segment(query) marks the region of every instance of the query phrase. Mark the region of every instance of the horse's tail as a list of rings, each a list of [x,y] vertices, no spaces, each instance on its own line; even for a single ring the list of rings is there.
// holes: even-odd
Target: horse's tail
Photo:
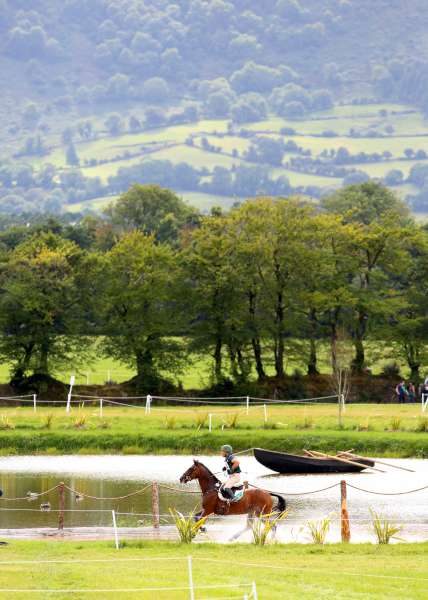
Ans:
[[[284,497],[278,494],[272,493],[270,491],[270,496],[277,498],[278,502],[277,506],[275,508],[277,511],[282,513],[283,512],[286,510],[286,501]]]

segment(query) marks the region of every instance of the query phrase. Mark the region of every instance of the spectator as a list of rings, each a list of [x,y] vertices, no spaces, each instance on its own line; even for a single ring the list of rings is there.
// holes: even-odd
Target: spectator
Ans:
[[[398,402],[401,403],[406,403],[408,395],[407,389],[404,381],[401,381],[396,387],[396,393],[398,397]]]
[[[417,401],[416,389],[414,384],[412,383],[414,382],[409,382],[408,387],[407,385],[408,398],[410,403],[413,403]]]

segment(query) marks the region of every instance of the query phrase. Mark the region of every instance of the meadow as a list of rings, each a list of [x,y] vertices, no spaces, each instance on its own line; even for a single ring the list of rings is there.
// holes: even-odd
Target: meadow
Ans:
[[[99,177],[104,183],[120,169],[148,160],[168,160],[176,164],[184,161],[198,168],[206,168],[210,174],[217,165],[232,170],[239,165],[254,165],[246,161],[245,154],[251,142],[242,129],[266,136],[281,138],[286,142],[291,140],[305,150],[310,150],[314,160],[327,151],[345,148],[352,154],[362,152],[379,154],[379,160],[349,165],[375,178],[383,178],[390,170],[399,169],[406,178],[414,164],[425,163],[427,159],[405,158],[404,154],[407,149],[428,151],[428,122],[420,112],[407,105],[378,103],[360,106],[348,105],[338,105],[329,110],[311,113],[300,119],[286,119],[272,115],[263,121],[243,124],[229,131],[227,119],[207,119],[196,122],[110,136],[107,131],[99,129],[95,140],[76,142],[76,148],[84,175],[92,177]],[[297,153],[289,152],[284,155],[283,166],[269,167],[270,177],[287,176],[292,186],[314,186],[326,189],[341,187],[342,179],[337,177],[326,177],[303,171],[297,171],[290,164],[290,159]],[[175,190],[190,203],[201,210],[208,211],[213,205],[221,205],[227,208],[237,199],[183,190]],[[28,160],[36,169],[49,162],[62,170],[67,170],[65,150],[56,140],[47,156]],[[70,211],[89,209],[101,210],[107,202],[105,197],[69,206]],[[417,193],[416,188],[404,184],[396,187],[396,191],[404,196]],[[201,147],[204,137],[215,150]],[[384,152],[390,152],[390,158],[380,157]],[[89,166],[89,162],[94,160],[102,163]],[[193,145],[187,143],[191,137]]]
[[[340,544],[321,546],[295,544],[260,547],[244,545],[197,544],[189,545],[166,542],[124,542],[124,546],[117,552],[111,542],[55,542],[51,541],[29,542],[15,541],[0,550],[0,590],[8,597],[22,599],[30,597],[41,600],[51,596],[63,600],[70,597],[104,599],[109,596],[119,599],[128,599],[132,597],[184,600],[189,598],[189,589],[161,590],[157,588],[188,588],[187,557],[192,555],[193,577],[197,600],[204,598],[243,598],[245,593],[249,594],[252,581],[256,583],[259,600],[306,599],[334,597],[338,599],[355,600],[362,598],[397,600],[404,598],[419,600],[425,598],[428,578],[426,563],[427,544],[402,544],[382,547],[369,544],[346,545]],[[200,586],[214,586],[204,590]],[[100,588],[111,592],[97,592]],[[70,590],[82,590],[73,594]],[[146,591],[141,588],[156,588]]]
[[[104,402],[102,413],[98,401],[83,404],[83,399],[73,405],[70,414],[65,413],[65,403],[59,406],[38,407],[34,414],[32,406],[0,407],[0,451],[3,455],[36,453],[59,454],[78,452],[83,454],[117,452],[125,454],[167,453],[216,453],[227,435],[237,450],[259,447],[300,453],[303,448],[331,452],[352,448],[360,454],[399,457],[428,457],[428,416],[421,415],[420,404],[404,405],[390,405],[357,404],[347,405],[341,426],[338,423],[338,404],[266,406],[266,414],[263,406],[250,405],[248,415],[245,406],[212,405],[198,406],[163,406],[155,398],[150,414],[146,416],[143,398],[138,407],[122,407]],[[127,403],[125,397],[117,402]],[[212,431],[209,430],[210,414]]]

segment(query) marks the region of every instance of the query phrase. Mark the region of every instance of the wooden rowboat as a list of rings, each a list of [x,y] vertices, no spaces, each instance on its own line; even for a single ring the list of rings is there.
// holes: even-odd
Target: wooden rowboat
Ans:
[[[269,469],[282,474],[298,474],[321,473],[337,473],[360,472],[366,468],[374,467],[375,463],[372,459],[358,458],[358,462],[361,466],[354,465],[339,459],[295,455],[258,448],[254,448],[253,452],[257,461]]]

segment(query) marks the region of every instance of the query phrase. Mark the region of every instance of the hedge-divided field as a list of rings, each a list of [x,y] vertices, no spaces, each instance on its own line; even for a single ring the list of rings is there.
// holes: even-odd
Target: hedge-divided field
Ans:
[[[352,448],[357,452],[368,455],[402,457],[428,457],[428,416],[421,415],[420,405],[347,405],[342,427],[338,426],[337,405],[318,406],[310,405],[267,406],[267,423],[263,407],[251,407],[248,416],[244,407],[166,407],[154,406],[150,415],[146,415],[144,408],[126,408],[104,405],[102,418],[98,405],[79,407],[74,404],[71,413],[67,415],[64,407],[39,408],[35,414],[30,407],[0,408],[0,450],[2,454],[17,454],[39,453],[58,454],[75,452],[86,453],[121,452],[125,454],[164,453],[216,453],[227,438],[237,450],[259,447],[300,453],[303,448],[331,452]],[[208,429],[210,412],[212,416],[212,432]]]
[[[428,125],[421,112],[407,105],[378,103],[360,106],[348,105],[339,105],[329,110],[311,113],[304,118],[291,120],[273,116],[260,122],[247,123],[232,131],[228,130],[228,120],[208,119],[190,123],[110,136],[106,131],[98,130],[96,140],[78,142],[75,147],[80,160],[82,172],[86,177],[99,177],[103,183],[107,183],[108,178],[117,174],[120,168],[135,165],[147,160],[168,160],[175,164],[186,162],[196,168],[207,168],[205,181],[209,182],[213,169],[218,166],[233,170],[238,165],[250,166],[255,164],[246,160],[245,153],[251,144],[251,138],[242,134],[242,129],[247,130],[252,134],[295,142],[303,151],[310,151],[312,159],[321,158],[331,151],[345,148],[352,156],[362,152],[369,154],[377,153],[379,157],[368,162],[345,164],[372,177],[383,178],[391,170],[400,169],[405,179],[415,164],[427,164],[428,159],[404,156],[407,150],[419,151],[428,149]],[[285,153],[282,166],[269,166],[270,177],[286,176],[293,187],[315,186],[327,189],[339,187],[343,183],[340,177],[320,175],[304,170],[296,170],[290,163],[290,159],[298,155],[291,151]],[[181,190],[180,192],[188,202],[203,211],[215,205],[227,207],[240,198],[223,196],[197,191]],[[49,163],[61,170],[66,170],[66,148],[55,144],[43,158],[32,158],[27,161],[37,169]],[[108,196],[71,205],[70,210],[74,212],[89,209],[100,210],[116,197]],[[415,186],[403,183],[395,189],[404,196],[418,193]],[[209,146],[203,144],[204,137]]]
[[[420,600],[425,599],[428,580],[426,560],[428,544],[405,544],[380,547],[368,544],[319,546],[307,545],[273,545],[261,548],[247,545],[231,545],[195,544],[191,546],[163,542],[126,543],[124,548],[115,551],[111,542],[67,542],[57,543],[51,542],[13,542],[8,546],[0,549],[0,589],[6,598],[45,600],[48,596],[63,600],[70,598],[93,598],[97,600],[113,597],[118,600],[131,598],[169,600],[184,600],[189,598],[189,590],[161,591],[137,591],[146,588],[188,587],[187,556],[192,555],[193,576],[197,600],[204,598],[241,598],[251,590],[246,584],[256,583],[259,600],[268,600],[329,598],[355,600],[363,598],[397,600],[407,599]],[[70,593],[65,590],[105,589],[112,592]],[[13,589],[35,590],[30,593],[9,592]],[[47,589],[65,591],[48,594]],[[214,586],[210,589],[198,589],[199,586]],[[25,561],[46,561],[39,564]],[[240,587],[217,587],[227,585]]]

